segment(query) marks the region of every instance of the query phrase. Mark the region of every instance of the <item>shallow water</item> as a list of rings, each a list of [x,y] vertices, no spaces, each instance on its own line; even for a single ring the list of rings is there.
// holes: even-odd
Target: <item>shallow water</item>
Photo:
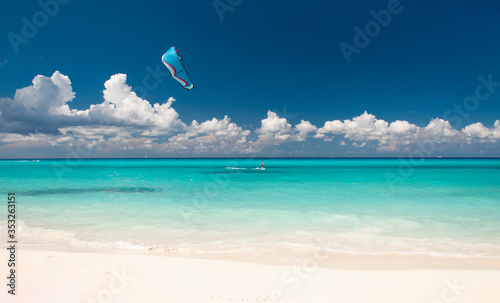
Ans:
[[[280,259],[320,249],[333,252],[353,254],[410,254],[441,256],[473,256],[500,257],[500,159],[430,159],[420,160],[386,159],[131,159],[125,160],[42,160],[38,161],[0,160],[0,190],[7,201],[7,191],[16,193],[17,203],[18,235],[21,246],[61,250],[152,251],[173,251],[215,255],[220,254],[248,255]],[[0,211],[0,245],[6,245],[6,201]],[[265,163],[266,170],[259,169],[261,161]]]

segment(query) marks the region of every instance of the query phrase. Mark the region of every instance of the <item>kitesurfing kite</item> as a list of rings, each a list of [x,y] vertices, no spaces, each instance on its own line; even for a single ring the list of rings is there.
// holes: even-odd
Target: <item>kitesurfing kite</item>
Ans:
[[[185,89],[191,90],[194,86],[187,72],[183,63],[182,64],[182,59],[174,46],[173,46],[162,56],[162,61],[165,65],[174,79],[178,81]]]

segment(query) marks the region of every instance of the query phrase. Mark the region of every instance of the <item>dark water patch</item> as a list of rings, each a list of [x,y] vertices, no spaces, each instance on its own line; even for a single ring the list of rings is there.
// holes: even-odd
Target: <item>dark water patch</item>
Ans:
[[[64,194],[74,194],[97,193],[151,193],[161,191],[161,188],[145,187],[109,187],[107,188],[55,188],[51,189],[35,190],[23,192],[20,193],[29,196],[55,195]]]

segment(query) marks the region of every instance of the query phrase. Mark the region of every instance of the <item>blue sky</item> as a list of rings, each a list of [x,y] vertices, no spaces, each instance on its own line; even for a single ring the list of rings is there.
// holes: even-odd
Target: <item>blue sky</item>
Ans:
[[[407,156],[420,149],[417,142],[430,142],[438,148],[425,156],[499,156],[500,124],[494,125],[500,117],[500,42],[498,36],[500,5],[495,1],[439,1],[313,1],[183,1],[40,1],[52,10],[50,17],[36,1],[28,4],[12,0],[2,0],[0,14],[0,113],[0,157],[65,157],[69,147],[80,141],[90,151],[83,156],[116,156],[131,157],[154,156],[235,156],[256,155],[279,156]],[[165,102],[171,97],[175,98],[168,115],[175,122],[168,124],[152,109],[151,119],[133,120],[131,113],[139,101],[122,101],[116,92],[126,87],[151,104]],[[160,56],[172,45],[177,46],[196,88],[188,92],[164,73],[168,71],[161,65]],[[366,25],[377,21],[371,12],[386,16],[381,10],[390,12],[390,20],[385,26],[371,27],[377,32],[347,60],[339,46],[343,42],[356,47],[356,26],[366,34]],[[157,68],[161,73],[150,89],[144,89],[144,78]],[[127,78],[115,78],[107,100],[103,97],[104,83],[117,74],[124,74]],[[25,20],[39,25],[31,38],[23,34]],[[32,81],[38,74],[46,79],[15,98],[16,90],[32,86]],[[116,107],[113,113],[102,108],[94,113],[89,112],[91,106],[106,103]],[[62,87],[54,84],[65,76],[64,85],[71,87],[74,97],[58,91]],[[111,119],[104,127],[96,118],[107,114]],[[29,103],[39,119],[24,113]],[[76,112],[53,110],[66,104]],[[22,43],[12,43],[13,36],[25,38]],[[115,128],[113,133],[103,132],[110,125]],[[60,97],[63,103],[49,103]],[[456,107],[466,105],[460,114]],[[39,98],[34,108],[30,101]],[[303,120],[309,123],[296,128]],[[343,124],[326,123],[338,120]],[[36,90],[46,84],[48,89]],[[476,95],[479,84],[480,100]],[[52,77],[57,70],[61,75]]]

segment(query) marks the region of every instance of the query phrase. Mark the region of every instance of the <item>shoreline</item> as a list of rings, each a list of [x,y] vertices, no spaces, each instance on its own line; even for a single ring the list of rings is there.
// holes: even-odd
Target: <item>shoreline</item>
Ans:
[[[72,246],[62,247],[40,247],[23,244],[18,250],[34,253],[88,254],[93,255],[108,255],[142,257],[161,257],[177,259],[220,261],[227,261],[269,266],[295,266],[303,264],[314,264],[315,267],[327,269],[357,271],[361,270],[380,271],[389,270],[393,271],[410,270],[500,270],[500,256],[458,256],[406,253],[355,253],[333,252],[322,249],[318,249],[313,252],[301,253],[290,251],[286,259],[279,255],[270,256],[264,252],[254,253],[208,252],[201,252],[188,251],[183,249],[162,247],[136,250],[105,248],[97,249]],[[0,250],[3,251],[8,247],[0,244]]]
[[[376,271],[384,271],[389,270],[393,271],[412,270],[500,270],[500,257],[478,257],[467,256],[461,257],[408,254],[359,254],[337,253],[325,253],[321,251],[308,254],[296,255],[294,260],[275,259],[265,258],[261,256],[245,256],[228,253],[201,254],[197,253],[153,251],[141,252],[119,251],[110,251],[108,252],[97,252],[97,254],[109,254],[143,256],[162,256],[175,259],[220,260],[269,266],[309,266],[311,264],[319,268],[338,270],[361,271],[365,270]],[[91,251],[80,253],[96,253]]]
[[[17,254],[18,266],[17,295],[13,298],[4,291],[0,295],[1,302],[282,302],[330,302],[334,297],[337,302],[440,302],[442,296],[460,298],[459,302],[498,302],[500,298],[500,268],[480,269],[449,268],[445,269],[383,269],[375,270],[366,267],[367,263],[358,261],[356,270],[326,268],[304,258],[302,265],[267,265],[229,260],[176,257],[161,255],[100,254],[96,253],[42,251],[20,249]],[[0,275],[6,276],[7,264],[1,264]],[[1,251],[0,260],[7,260],[7,251]]]

